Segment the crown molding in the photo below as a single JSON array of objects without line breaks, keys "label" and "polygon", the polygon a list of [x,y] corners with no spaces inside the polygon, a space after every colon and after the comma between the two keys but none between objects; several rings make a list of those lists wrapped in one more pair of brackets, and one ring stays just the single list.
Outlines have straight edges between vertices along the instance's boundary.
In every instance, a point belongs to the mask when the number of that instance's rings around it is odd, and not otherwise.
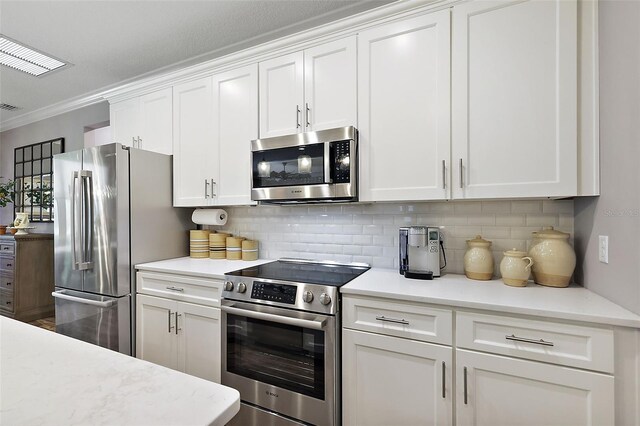
[{"label": "crown molding", "polygon": [[[106,88],[29,112],[0,122],[0,132],[12,129],[107,100],[111,103],[142,95],[183,82],[200,78],[213,74],[280,56],[340,38],[356,34],[364,29],[402,18],[408,15],[431,12],[440,9],[447,8],[454,4],[469,0],[401,0],[396,2],[363,12],[268,42],[213,59],[157,75],[158,70],[152,71],[153,75],[148,77],[140,76],[116,84]],[[176,64],[168,66],[173,68]]]}]

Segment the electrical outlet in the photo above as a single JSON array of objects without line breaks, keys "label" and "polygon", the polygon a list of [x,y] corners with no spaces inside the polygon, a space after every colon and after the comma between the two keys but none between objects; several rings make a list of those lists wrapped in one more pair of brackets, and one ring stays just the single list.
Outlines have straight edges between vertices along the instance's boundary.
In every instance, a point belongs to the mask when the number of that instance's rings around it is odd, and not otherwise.
[{"label": "electrical outlet", "polygon": [[599,261],[603,263],[608,264],[609,263],[608,254],[609,243],[608,242],[608,236],[599,236]]}]

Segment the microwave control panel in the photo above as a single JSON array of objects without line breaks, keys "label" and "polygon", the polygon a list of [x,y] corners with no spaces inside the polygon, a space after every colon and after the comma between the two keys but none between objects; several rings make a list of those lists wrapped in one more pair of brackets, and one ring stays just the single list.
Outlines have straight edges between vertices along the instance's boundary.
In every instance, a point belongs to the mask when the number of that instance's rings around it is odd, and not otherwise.
[{"label": "microwave control panel", "polygon": [[251,294],[251,298],[261,300],[270,301],[288,304],[295,304],[296,293],[297,287],[292,285],[277,284],[258,281],[254,281],[253,284]]},{"label": "microwave control panel", "polygon": [[334,142],[331,144],[330,157],[330,161],[332,165],[332,169],[331,178],[333,183],[350,183],[350,174],[351,170],[350,163],[350,140],[345,140],[343,141]]}]

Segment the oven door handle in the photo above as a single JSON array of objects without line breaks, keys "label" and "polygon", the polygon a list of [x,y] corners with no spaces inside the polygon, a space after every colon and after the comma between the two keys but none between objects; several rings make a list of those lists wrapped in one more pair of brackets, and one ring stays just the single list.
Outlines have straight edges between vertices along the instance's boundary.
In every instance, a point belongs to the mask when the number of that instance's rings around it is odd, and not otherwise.
[{"label": "oven door handle", "polygon": [[315,320],[309,320],[278,315],[232,307],[228,306],[221,306],[222,311],[236,315],[241,316],[284,324],[286,325],[297,326],[310,329],[321,330],[325,327],[326,321],[325,319]]}]

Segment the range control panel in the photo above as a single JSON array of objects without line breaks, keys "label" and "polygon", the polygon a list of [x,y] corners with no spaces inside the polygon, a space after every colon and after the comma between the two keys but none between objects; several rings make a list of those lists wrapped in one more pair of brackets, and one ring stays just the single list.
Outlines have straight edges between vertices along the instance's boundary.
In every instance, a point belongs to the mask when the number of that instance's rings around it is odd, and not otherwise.
[{"label": "range control panel", "polygon": [[251,298],[254,299],[290,304],[295,304],[296,298],[297,286],[291,285],[268,283],[254,280],[251,293]]}]

